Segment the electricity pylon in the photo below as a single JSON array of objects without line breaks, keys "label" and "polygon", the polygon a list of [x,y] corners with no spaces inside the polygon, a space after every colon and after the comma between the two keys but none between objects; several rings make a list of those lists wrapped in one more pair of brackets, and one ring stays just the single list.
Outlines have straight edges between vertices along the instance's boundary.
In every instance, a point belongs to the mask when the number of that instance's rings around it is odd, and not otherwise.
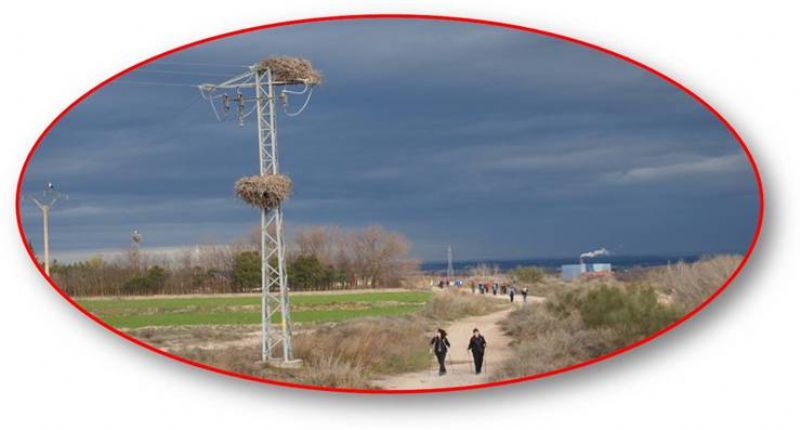
[{"label": "electricity pylon", "polygon": [[40,194],[29,194],[25,196],[34,202],[42,212],[43,226],[43,236],[44,270],[46,275],[50,275],[49,239],[49,213],[51,209],[60,198],[68,199],[67,195],[62,193],[56,192],[52,183],[48,183],[48,188]]},{"label": "electricity pylon", "polygon": [[[261,266],[262,310],[261,314],[262,326],[262,361],[272,360],[274,349],[280,345],[284,364],[293,361],[292,340],[292,328],[286,266],[282,204],[269,209],[261,209]],[[298,82],[283,82],[273,80],[271,69],[257,64],[250,67],[248,71],[219,84],[203,84],[199,86],[201,93],[208,100],[217,116],[215,100],[222,99],[223,115],[227,115],[232,100],[236,103],[239,126],[244,126],[246,117],[253,113],[253,109],[246,113],[245,105],[250,102],[254,103],[257,126],[259,165],[261,175],[275,175],[279,173],[276,113],[276,87],[296,86]],[[300,91],[281,90],[278,96],[285,104],[289,94],[310,94],[311,89],[309,85],[299,84],[305,88]],[[280,311],[281,321],[280,332],[271,327],[272,316]],[[227,94],[213,94],[217,90],[234,90],[236,95],[232,98]],[[244,91],[252,91],[254,98],[246,98]],[[302,109],[288,116],[294,116],[301,113]]]},{"label": "electricity pylon", "polygon": [[452,247],[453,246],[448,246],[448,259],[447,274],[446,274],[448,282],[454,278],[453,258]]}]

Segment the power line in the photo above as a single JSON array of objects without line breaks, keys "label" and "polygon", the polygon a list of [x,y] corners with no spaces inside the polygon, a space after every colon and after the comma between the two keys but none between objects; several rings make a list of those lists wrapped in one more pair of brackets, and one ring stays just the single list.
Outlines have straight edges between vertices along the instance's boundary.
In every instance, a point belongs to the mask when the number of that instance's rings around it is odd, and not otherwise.
[{"label": "power line", "polygon": [[251,66],[246,65],[223,64],[215,63],[190,62],[171,61],[169,62],[159,62],[155,64],[164,65],[175,65],[198,66],[224,67],[247,68]]},{"label": "power line", "polygon": [[203,72],[191,72],[183,71],[161,70],[156,70],[148,69],[146,70],[136,70],[132,73],[145,73],[168,74],[172,74],[194,76],[222,77],[228,77],[228,75],[224,74],[209,73]]},{"label": "power line", "polygon": [[157,82],[153,81],[125,80],[117,79],[111,82],[113,83],[130,84],[146,85],[169,86],[189,87],[197,89],[197,85],[190,84],[176,83]]}]

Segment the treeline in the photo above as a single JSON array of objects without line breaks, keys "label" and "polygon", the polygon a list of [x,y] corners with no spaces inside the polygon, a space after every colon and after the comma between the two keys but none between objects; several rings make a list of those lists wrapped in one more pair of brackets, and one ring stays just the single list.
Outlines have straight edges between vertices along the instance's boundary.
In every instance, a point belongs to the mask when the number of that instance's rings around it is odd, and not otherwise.
[{"label": "treeline", "polygon": [[[251,233],[227,246],[210,246],[184,251],[169,260],[155,258],[135,249],[130,250],[126,256],[112,261],[106,261],[99,257],[71,264],[52,263],[51,275],[56,284],[73,297],[130,295],[239,293],[260,291],[261,281],[260,230],[254,229]],[[358,230],[346,231],[333,227],[314,227],[298,231],[287,253],[287,275],[290,288],[295,291],[392,287],[400,287],[406,276],[418,269],[418,263],[408,257],[409,243],[401,234],[387,231],[378,225]]]}]

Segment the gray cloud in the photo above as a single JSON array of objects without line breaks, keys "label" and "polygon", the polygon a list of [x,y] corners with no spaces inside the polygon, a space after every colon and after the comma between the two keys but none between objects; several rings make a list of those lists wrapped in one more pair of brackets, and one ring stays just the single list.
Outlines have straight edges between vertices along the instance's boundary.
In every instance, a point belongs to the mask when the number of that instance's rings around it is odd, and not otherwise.
[{"label": "gray cloud", "polygon": [[[233,198],[232,185],[238,177],[257,172],[253,120],[240,129],[231,118],[220,124],[192,86],[239,71],[228,64],[248,64],[266,55],[301,55],[312,59],[327,77],[302,117],[280,117],[281,168],[295,180],[295,194],[285,207],[289,229],[320,223],[357,227],[375,223],[403,232],[413,241],[415,254],[424,259],[440,258],[447,243],[456,246],[462,259],[568,255],[598,246],[615,247],[614,252],[638,253],[743,251],[751,239],[757,215],[757,190],[747,160],[730,133],[705,109],[675,87],[631,65],[601,53],[558,40],[522,32],[469,24],[412,20],[383,20],[307,24],[252,33],[185,50],[122,78],[143,84],[111,83],[74,109],[54,128],[32,160],[22,189],[39,191],[51,180],[72,197],[52,214],[54,250],[86,250],[127,246],[130,229],[144,231],[147,246],[176,247],[210,239],[225,242],[245,233],[257,220],[256,213]],[[22,222],[35,247],[40,240],[38,211],[26,205]],[[180,62],[225,64],[221,66],[186,66]]]}]

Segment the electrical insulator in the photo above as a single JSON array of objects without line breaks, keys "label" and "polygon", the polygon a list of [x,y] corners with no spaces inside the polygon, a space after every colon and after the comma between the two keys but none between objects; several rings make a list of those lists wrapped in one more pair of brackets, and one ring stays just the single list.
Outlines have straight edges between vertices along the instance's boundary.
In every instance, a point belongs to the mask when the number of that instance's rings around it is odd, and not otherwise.
[{"label": "electrical insulator", "polygon": [[243,126],[245,125],[244,121],[245,117],[245,110],[244,97],[242,93],[238,93],[237,98],[238,118],[239,122],[239,126]]}]

